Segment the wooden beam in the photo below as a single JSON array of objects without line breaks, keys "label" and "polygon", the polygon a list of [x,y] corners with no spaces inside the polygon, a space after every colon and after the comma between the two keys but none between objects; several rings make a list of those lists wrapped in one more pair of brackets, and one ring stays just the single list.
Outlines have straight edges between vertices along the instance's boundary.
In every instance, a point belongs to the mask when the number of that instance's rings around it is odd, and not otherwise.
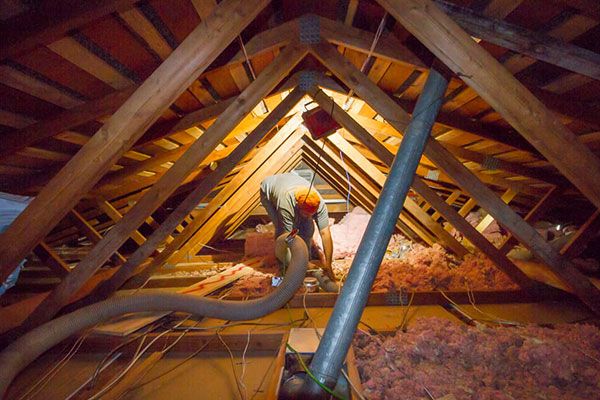
[{"label": "wooden beam", "polygon": [[[74,209],[70,211],[71,219],[80,232],[89,239],[92,243],[96,244],[102,240],[102,236],[83,216]],[[119,265],[126,261],[125,257],[122,256],[119,252],[115,252],[112,258],[115,265]]]},{"label": "wooden beam", "polygon": [[[434,234],[444,247],[450,250],[460,257],[464,257],[469,252],[461,244],[438,224],[410,198],[406,197],[405,201],[403,206],[413,217]],[[328,136],[328,140],[332,142],[336,147],[346,154],[348,159],[353,163],[357,164],[370,178],[376,181],[381,191],[387,177],[381,172],[365,157],[341,136],[337,134]],[[323,107],[332,101],[326,102],[327,96],[322,93],[314,95],[321,100],[314,99]],[[362,136],[369,134],[363,129]],[[339,109],[338,113],[343,110]],[[357,128],[354,126],[353,131]]]},{"label": "wooden beam", "polygon": [[2,138],[2,148],[0,148],[0,160],[17,151],[21,150],[38,142],[56,135],[60,133],[92,120],[111,114],[120,107],[135,90],[134,86],[120,91],[112,93],[97,100],[93,100],[79,106],[61,112],[57,115],[30,125],[17,131],[6,133]]},{"label": "wooden beam", "polygon": [[[473,243],[520,286],[527,287],[532,285],[531,280],[524,275],[505,255],[501,253],[461,216],[452,207],[446,203],[416,175],[412,185],[414,190],[426,200],[451,223],[458,229],[468,238],[474,240]],[[391,166],[394,156],[385,146],[371,135],[359,125],[346,113],[338,105],[333,105],[333,117],[361,142],[386,165]],[[331,107],[331,100],[321,92],[312,92],[311,94],[317,102],[322,101],[321,107]],[[449,235],[445,230],[442,231]],[[372,170],[370,174],[375,173]]]},{"label": "wooden beam", "polygon": [[62,278],[67,275],[70,271],[69,267],[58,255],[54,250],[54,249],[47,244],[43,240],[34,250],[34,252],[43,263],[50,268],[50,269],[57,277]]},{"label": "wooden beam", "polygon": [[[101,299],[107,297],[124,284],[132,275],[134,271],[158,246],[171,233],[176,229],[180,222],[186,218],[193,210],[214,188],[260,141],[272,128],[300,99],[304,95],[303,91],[296,89],[289,94],[263,121],[229,156],[219,163],[218,168],[200,182],[196,189],[189,194],[149,237],[146,243],[134,252],[127,261],[114,276],[95,291],[93,299]],[[167,252],[164,256],[157,255],[156,262],[150,263],[147,267],[145,275],[149,276],[162,265],[158,258],[167,259]],[[284,135],[286,131],[294,129],[300,122],[297,118],[287,122],[280,130]],[[196,219],[188,220],[186,227],[197,223]],[[177,249],[175,239],[167,245]],[[185,236],[185,227],[176,237]]]},{"label": "wooden beam", "polygon": [[[239,207],[245,203],[250,195],[257,195],[260,182],[267,176],[274,173],[284,160],[286,155],[291,153],[300,148],[301,144],[299,140],[303,132],[296,131],[287,133],[273,142],[273,146],[265,147],[259,156],[253,158],[240,171],[211,201],[202,217],[195,220],[189,231],[181,235],[187,239],[185,243],[181,240],[168,251],[171,255],[167,258],[167,253],[155,261],[159,262],[166,259],[169,264],[175,264],[183,259],[187,255],[193,255],[202,249],[203,245],[209,242],[227,221],[227,213],[232,216],[230,208]],[[186,244],[178,248],[181,243]],[[224,205],[230,204],[229,208]]]},{"label": "wooden beam", "polygon": [[561,254],[569,259],[577,257],[584,252],[590,240],[594,238],[600,229],[600,210],[596,210],[586,221],[560,251]]},{"label": "wooden beam", "polygon": [[[487,227],[495,220],[492,216],[488,214],[482,219],[476,227],[476,231],[483,233]],[[517,192],[511,189],[508,189],[501,197],[501,199],[504,203],[509,204],[512,199],[517,195]]]},{"label": "wooden beam", "polygon": [[[335,21],[322,17],[318,17],[320,22],[320,33],[323,38],[333,44],[345,47],[363,53],[370,53],[370,49],[375,36],[373,33],[356,28],[348,26],[339,21]],[[373,56],[386,61],[390,61],[421,70],[425,70],[426,68],[421,59],[405,46],[391,33],[384,33],[379,39],[372,53]]]},{"label": "wooden beam", "polygon": [[[562,260],[559,254],[552,249],[535,230],[518,216],[510,207],[500,200],[492,190],[487,187],[437,141],[430,138],[423,154],[447,173],[464,190],[469,193],[502,225],[510,231],[540,259],[550,267],[573,291],[581,300],[593,310],[600,313],[600,293],[591,283],[570,264]],[[346,60],[330,45],[319,44],[311,46],[311,54],[318,59],[351,88],[398,131],[404,131],[410,122],[410,116],[403,110],[390,98],[357,69]]]},{"label": "wooden beam", "polygon": [[[205,229],[205,225],[212,219],[217,219],[215,216],[223,204],[230,199],[237,190],[250,182],[254,172],[258,170],[267,163],[271,156],[277,152],[288,151],[299,139],[301,133],[295,131],[300,122],[299,116],[288,122],[284,129],[257,152],[255,156],[245,164],[226,186],[213,198],[205,210],[205,213],[200,217],[195,219],[177,241],[161,255],[155,259],[155,263],[163,265],[166,261],[170,264],[177,263],[186,254],[194,252],[195,246],[200,242],[196,233]],[[246,187],[246,191],[253,193],[254,189],[251,185]],[[207,235],[204,233],[200,237],[206,239]],[[209,234],[208,239],[212,239],[212,234]]]},{"label": "wooden beam", "polygon": [[[109,202],[105,199],[101,198],[97,198],[96,203],[99,209],[109,217],[115,224],[119,222],[124,216]],[[140,246],[147,240],[138,230],[134,230],[129,237],[134,241]]]},{"label": "wooden beam", "polygon": [[132,0],[101,0],[90,2],[85,2],[66,0],[55,1],[51,0],[44,0],[35,4],[30,11],[15,16],[3,22],[0,31],[0,35],[3,39],[0,45],[0,60],[10,57],[15,57],[41,44],[48,43],[65,35],[70,31],[113,12],[130,8],[136,2]]},{"label": "wooden beam", "polygon": [[417,176],[413,182],[415,188],[446,220],[460,232],[481,251],[516,283],[523,288],[534,286],[532,281],[511,261],[468,222],[452,207],[445,202],[431,189],[420,179]]},{"label": "wooden beam", "polygon": [[[323,148],[308,138],[305,138],[305,161],[311,160],[311,167],[316,171],[327,179],[325,172],[330,176],[328,182],[338,190],[338,192],[343,193],[347,185],[345,171],[341,159],[332,151],[328,147]],[[368,212],[372,213],[374,209],[381,190],[374,182],[363,177],[362,171],[350,164],[350,176],[353,188],[353,192],[358,191],[363,199],[360,203]],[[402,233],[411,232],[407,236],[414,237],[430,246],[436,242],[436,238],[411,215],[406,212],[402,212],[396,222],[396,226]],[[332,183],[336,183],[335,187]]]},{"label": "wooden beam", "polygon": [[[558,197],[564,191],[560,188],[554,185],[527,214],[523,219],[531,225],[532,225],[540,219],[547,212],[550,207],[554,205]],[[518,241],[509,233],[504,243],[500,246],[499,250],[505,255]]]},{"label": "wooden beam", "polygon": [[63,280],[28,319],[27,325],[36,325],[56,314],[69,298],[69,294],[76,290],[97,271],[110,255],[116,251],[133,230],[137,229],[152,212],[158,208],[190,173],[227,135],[254,107],[262,99],[302,60],[308,51],[305,46],[293,44],[287,47],[227,109],[207,130],[202,139],[193,143],[187,151],[140,199],[136,204],[106,235],[102,242],[95,246],[85,259],[80,262],[76,269],[76,273]]},{"label": "wooden beam", "polygon": [[212,62],[222,51],[267,4],[267,0],[244,1],[240,0],[224,0],[210,17],[198,26],[172,54],[138,89],[119,109],[99,131],[67,164],[36,197],[28,207],[0,237],[0,280],[5,279],[23,257],[33,249],[77,202],[108,170],[122,154],[130,148],[145,131],[160,115]]},{"label": "wooden beam", "polygon": [[586,196],[595,206],[600,208],[600,161],[586,146],[579,142],[576,136],[560,123],[558,119],[499,63],[454,22],[429,0],[411,0],[407,1],[379,0],[377,1],[452,70],[457,74],[497,111]]},{"label": "wooden beam", "polygon": [[532,31],[522,27],[503,21],[482,16],[467,8],[441,0],[434,1],[442,10],[471,35],[491,43],[565,69],[595,79],[600,79],[600,55],[594,52],[574,45],[545,34]]},{"label": "wooden beam", "polygon": [[[462,193],[458,190],[454,190],[447,198],[445,201],[449,206],[452,206],[457,199],[459,198]],[[441,217],[440,213],[436,211],[432,216],[432,220],[436,221]]]}]

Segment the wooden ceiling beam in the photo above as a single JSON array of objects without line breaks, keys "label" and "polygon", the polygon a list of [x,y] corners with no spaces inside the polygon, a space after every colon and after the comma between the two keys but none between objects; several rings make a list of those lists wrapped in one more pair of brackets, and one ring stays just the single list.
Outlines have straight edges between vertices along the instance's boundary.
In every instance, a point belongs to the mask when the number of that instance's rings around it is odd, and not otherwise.
[{"label": "wooden ceiling beam", "polygon": [[10,57],[15,57],[40,45],[45,44],[64,36],[70,31],[78,28],[92,21],[116,11],[126,10],[134,5],[135,0],[108,0],[86,1],[62,0],[58,1],[50,0],[45,0],[35,3],[31,10],[17,15],[3,22],[0,32],[0,37],[4,38],[0,44],[0,60]]},{"label": "wooden ceiling beam", "polygon": [[[538,233],[486,186],[435,139],[430,138],[423,154],[443,170],[465,191],[471,194],[500,224],[506,228],[557,274],[573,291],[581,300],[593,310],[600,313],[600,291],[593,286],[588,279],[577,271],[571,264],[563,261],[558,253],[552,249]],[[318,59],[351,88],[398,131],[404,131],[410,122],[410,116],[362,73],[339,54],[335,48],[328,44],[311,45],[311,54]],[[415,8],[407,8],[409,14],[418,7],[422,0],[404,0],[407,4],[411,3]],[[428,13],[420,13],[419,24],[426,25],[422,20],[429,18]],[[406,3],[394,2],[395,8]],[[431,10],[434,5],[429,3],[427,9]],[[466,41],[473,42],[468,35]],[[441,39],[444,43],[449,38]],[[397,12],[392,13],[397,17]]]},{"label": "wooden ceiling beam", "polygon": [[449,17],[429,0],[413,0],[402,2],[387,0],[377,0],[388,11],[453,71],[457,74],[497,111],[586,196],[596,207],[600,207],[600,161],[586,146],[579,142],[576,136],[570,131],[534,96],[521,84],[496,60],[480,46]]},{"label": "wooden ceiling beam", "polygon": [[151,124],[157,120],[162,113],[212,62],[222,51],[261,10],[267,4],[268,0],[243,1],[239,0],[224,0],[208,20],[200,24],[171,55],[135,92],[91,139],[43,189],[0,238],[0,279],[5,279],[15,267],[51,230],[78,201],[142,135]]},{"label": "wooden ceiling beam", "polygon": [[536,59],[594,79],[600,80],[600,55],[594,52],[542,33],[535,32],[507,22],[479,15],[472,10],[443,0],[435,0],[436,4],[457,23],[471,35],[504,48],[526,55]]}]

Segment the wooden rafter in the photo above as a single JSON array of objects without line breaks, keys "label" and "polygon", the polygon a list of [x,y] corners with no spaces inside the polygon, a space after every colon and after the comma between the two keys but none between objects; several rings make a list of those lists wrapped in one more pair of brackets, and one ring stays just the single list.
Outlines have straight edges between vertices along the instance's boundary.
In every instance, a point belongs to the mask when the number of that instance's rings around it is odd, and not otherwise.
[{"label": "wooden rafter", "polygon": [[301,45],[291,45],[286,48],[226,110],[207,130],[203,136],[203,140],[196,141],[180,159],[168,170],[166,174],[145,193],[131,210],[108,232],[103,241],[93,248],[86,258],[79,263],[76,274],[69,274],[69,280],[65,279],[30,317],[28,323],[35,325],[53,315],[65,304],[74,287],[78,288],[89,279],[108,257],[117,250],[130,233],[140,225],[155,208],[159,207],[196,166],[201,161],[226,137],[228,133],[247,116],[257,103],[269,94],[275,87],[307,53],[307,49]]},{"label": "wooden rafter", "polygon": [[[123,285],[132,275],[137,267],[164,241],[166,236],[172,232],[182,220],[186,218],[192,211],[214,188],[248,153],[294,105],[304,94],[301,90],[294,90],[263,121],[232,153],[219,164],[216,170],[206,177],[200,183],[178,206],[162,223],[148,239],[148,241],[132,254],[125,265],[108,281],[98,288],[93,297],[97,299],[106,297]],[[177,240],[183,243],[181,238],[185,237],[186,229],[190,230],[199,220],[190,218],[185,228],[180,231],[176,239],[168,243],[167,247],[144,269],[144,274],[148,276],[161,266],[161,258],[166,261],[169,248],[177,248]],[[281,128],[282,135],[298,122],[289,120],[287,125]]]},{"label": "wooden rafter", "polygon": [[[404,203],[404,207],[413,217],[434,234],[444,247],[450,250],[460,257],[464,256],[469,253],[461,244],[438,224],[409,197],[407,196]],[[385,182],[386,176],[380,171],[368,160],[340,135],[332,135],[329,139],[338,149],[345,153],[352,162],[358,165],[360,169],[367,173],[370,178],[376,181],[380,189]]]},{"label": "wooden rafter", "polygon": [[[193,254],[201,249],[201,245],[212,239],[213,234],[207,234],[203,230],[206,223],[213,219],[212,224],[221,223],[214,216],[225,202],[229,200],[237,190],[243,187],[246,192],[254,192],[261,182],[256,183],[256,179],[251,179],[256,171],[269,163],[269,157],[277,152],[290,151],[290,146],[296,145],[302,133],[295,131],[300,122],[299,117],[288,122],[285,129],[276,137],[272,139],[245,165],[239,171],[227,185],[223,187],[207,207],[202,217],[195,219],[184,234],[177,238],[177,243],[173,243],[155,262],[161,265],[165,262],[174,264],[181,260],[186,254]],[[247,182],[254,182],[256,186],[252,186]],[[279,157],[281,153],[277,153],[274,159]]]},{"label": "wooden rafter", "polygon": [[[462,189],[469,193],[502,225],[527,246],[563,280],[583,302],[596,312],[600,312],[600,296],[598,290],[570,264],[563,261],[560,257],[543,239],[535,230],[518,216],[510,207],[500,200],[494,192],[486,186],[439,143],[435,140],[429,139],[423,154],[442,169],[456,181]],[[346,60],[329,44],[311,45],[311,53],[352,89],[359,96],[363,99],[398,131],[404,131],[410,122],[410,116],[403,110],[379,88],[369,80],[358,70]]]},{"label": "wooden rafter", "polygon": [[600,162],[588,148],[579,141],[574,134],[561,124],[557,117],[548,111],[545,106],[508,72],[499,62],[472,40],[470,36],[429,0],[415,0],[405,1],[379,0],[377,1],[452,70],[457,74],[497,111],[586,196],[596,207],[600,207]]},{"label": "wooden rafter", "polygon": [[[345,169],[344,164],[338,154],[326,146],[323,148],[309,138],[305,138],[305,153],[307,156],[312,152],[313,168],[317,171],[328,170],[331,177],[341,183],[345,181]],[[373,212],[378,197],[381,189],[375,182],[363,175],[363,172],[356,168],[348,162],[345,162],[347,168],[350,176],[353,181],[353,186],[363,191],[362,195],[367,199],[366,204],[366,210]],[[433,245],[436,241],[436,237],[418,220],[411,214],[407,212],[402,212],[397,221],[397,228],[406,227],[421,240],[429,245]],[[339,186],[343,187],[343,185],[338,185],[338,191],[343,192]]]},{"label": "wooden rafter", "polygon": [[[144,132],[193,80],[210,65],[221,52],[258,13],[267,4],[267,0],[242,1],[238,0],[224,0],[208,20],[200,24],[172,54],[138,89],[119,109],[100,130],[67,164],[48,184],[0,238],[0,279],[5,279],[12,270],[55,225],[104,174],[124,152],[128,150]],[[54,205],[50,210],[48,204]]]},{"label": "wooden rafter", "polygon": [[442,0],[435,0],[436,4],[464,29],[472,35],[494,44],[531,57],[535,59],[549,63],[582,75],[596,79],[600,79],[600,55],[589,50],[574,45],[544,34],[531,31],[525,28],[496,19],[492,19],[477,14],[471,10]]},{"label": "wooden rafter", "polygon": [[16,56],[41,44],[48,43],[63,36],[69,31],[77,28],[93,20],[113,12],[130,8],[136,1],[132,0],[102,0],[90,2],[84,2],[64,0],[59,1],[45,0],[36,3],[32,10],[15,16],[4,22],[0,31],[0,35],[3,39],[0,48],[0,59]]}]

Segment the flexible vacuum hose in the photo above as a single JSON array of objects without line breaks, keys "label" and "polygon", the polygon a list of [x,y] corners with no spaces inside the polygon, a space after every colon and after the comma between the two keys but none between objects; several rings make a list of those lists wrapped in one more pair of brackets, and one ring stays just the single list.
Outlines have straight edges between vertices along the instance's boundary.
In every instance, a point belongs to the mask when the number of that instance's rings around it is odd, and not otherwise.
[{"label": "flexible vacuum hose", "polygon": [[[270,294],[258,299],[247,301],[230,301],[211,299],[180,294],[165,293],[129,296],[109,299],[83,308],[55,319],[30,331],[9,345],[0,355],[0,395],[3,396],[16,375],[34,360],[46,351],[75,333],[122,314],[137,312],[162,311],[179,311],[201,316],[230,320],[249,320],[259,318],[283,307],[302,285],[308,262],[308,253],[305,243],[299,236],[290,241],[291,259],[283,282]],[[285,241],[287,234],[283,234],[277,240],[280,244]]]}]

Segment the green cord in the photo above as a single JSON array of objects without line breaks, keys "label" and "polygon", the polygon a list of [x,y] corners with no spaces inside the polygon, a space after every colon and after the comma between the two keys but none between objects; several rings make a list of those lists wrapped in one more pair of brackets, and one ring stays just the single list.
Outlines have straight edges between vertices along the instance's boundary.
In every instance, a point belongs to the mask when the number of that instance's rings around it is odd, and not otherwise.
[{"label": "green cord", "polygon": [[286,343],[287,348],[295,354],[304,370],[312,380],[313,380],[324,390],[332,396],[339,400],[346,400],[345,398],[337,394],[332,390],[319,381],[313,374],[305,363],[298,351],[293,348],[289,343]]}]

